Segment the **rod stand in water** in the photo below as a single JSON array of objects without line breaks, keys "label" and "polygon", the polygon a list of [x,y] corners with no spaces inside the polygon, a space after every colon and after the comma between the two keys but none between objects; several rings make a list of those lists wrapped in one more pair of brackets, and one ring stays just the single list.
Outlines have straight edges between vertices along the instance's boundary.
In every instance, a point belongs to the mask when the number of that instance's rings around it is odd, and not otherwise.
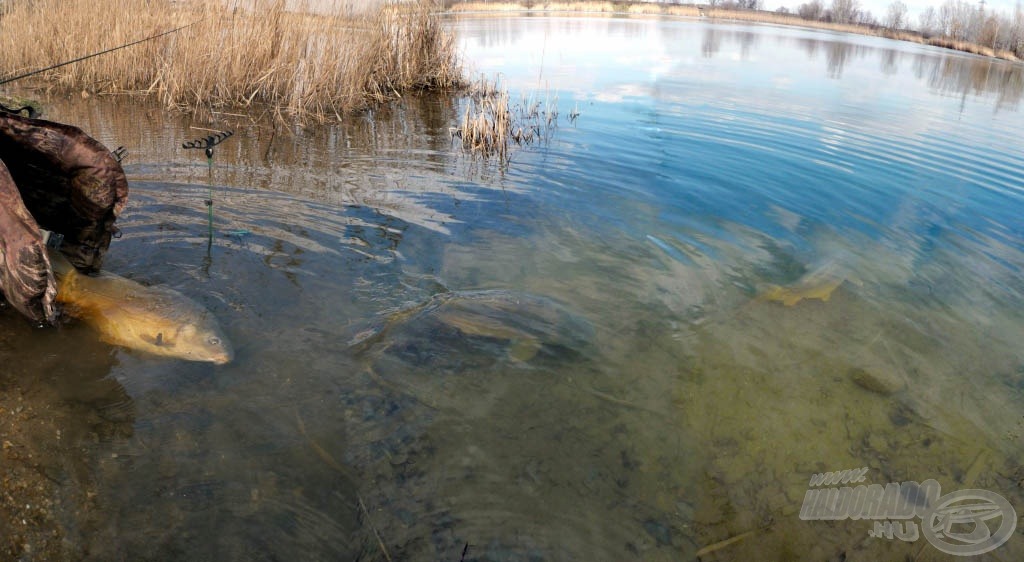
[{"label": "rod stand in water", "polygon": [[182,148],[187,149],[203,149],[207,158],[208,168],[208,175],[209,197],[205,201],[208,211],[208,252],[212,249],[213,229],[213,220],[214,216],[213,207],[213,184],[212,179],[214,147],[233,135],[233,131],[222,131],[204,138],[188,141],[182,144]]}]

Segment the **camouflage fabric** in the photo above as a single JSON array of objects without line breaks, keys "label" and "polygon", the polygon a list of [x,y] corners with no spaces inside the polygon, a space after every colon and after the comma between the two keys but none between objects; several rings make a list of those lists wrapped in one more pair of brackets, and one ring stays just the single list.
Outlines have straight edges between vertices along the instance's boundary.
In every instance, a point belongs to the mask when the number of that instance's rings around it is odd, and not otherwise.
[{"label": "camouflage fabric", "polygon": [[56,285],[46,253],[38,225],[23,204],[18,190],[5,165],[0,161],[0,286],[9,303],[20,312],[34,321],[52,323],[55,316]]},{"label": "camouflage fabric", "polygon": [[85,271],[98,271],[114,230],[114,221],[127,202],[128,184],[121,165],[107,148],[75,127],[53,122],[0,112],[0,157],[7,166],[21,194],[26,207],[42,228],[65,235],[65,244],[61,249],[76,267]]},{"label": "camouflage fabric", "polygon": [[127,181],[120,163],[107,148],[75,127],[0,111],[0,159],[6,166],[0,179],[0,247],[4,251],[0,275],[0,290],[14,307],[34,321],[53,322],[53,278],[39,232],[40,228],[64,235],[62,251],[77,268],[86,272],[98,270],[115,230],[114,222],[126,203],[128,191]]}]

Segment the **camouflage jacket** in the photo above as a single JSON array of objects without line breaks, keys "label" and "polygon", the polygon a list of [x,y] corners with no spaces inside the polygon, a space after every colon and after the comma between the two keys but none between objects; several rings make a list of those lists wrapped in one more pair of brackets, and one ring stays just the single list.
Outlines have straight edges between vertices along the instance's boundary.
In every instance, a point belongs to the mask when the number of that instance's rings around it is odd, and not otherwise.
[{"label": "camouflage jacket", "polygon": [[75,127],[0,111],[0,292],[13,307],[33,321],[47,323],[55,322],[56,285],[40,228],[65,236],[61,250],[76,267],[86,272],[98,270],[115,230],[114,222],[126,204],[128,187],[124,172],[117,158],[104,146]]}]

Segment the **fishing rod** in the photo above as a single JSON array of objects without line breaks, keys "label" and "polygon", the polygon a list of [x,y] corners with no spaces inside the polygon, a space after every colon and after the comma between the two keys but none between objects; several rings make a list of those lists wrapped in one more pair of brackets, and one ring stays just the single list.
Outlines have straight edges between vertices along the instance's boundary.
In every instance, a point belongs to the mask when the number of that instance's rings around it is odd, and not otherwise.
[{"label": "fishing rod", "polygon": [[32,71],[12,77],[0,80],[0,85],[5,84],[31,76],[81,61],[125,48],[170,34],[195,25],[198,21],[142,39],[131,42],[126,44],[83,56],[72,60],[63,62],[44,68]]}]

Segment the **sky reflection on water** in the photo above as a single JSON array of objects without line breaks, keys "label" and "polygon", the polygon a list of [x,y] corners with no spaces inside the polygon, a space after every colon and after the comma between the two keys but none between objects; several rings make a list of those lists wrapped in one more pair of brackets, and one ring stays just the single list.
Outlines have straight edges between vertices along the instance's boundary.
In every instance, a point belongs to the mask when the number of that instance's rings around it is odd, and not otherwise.
[{"label": "sky reflection on water", "polygon": [[[922,473],[954,473],[954,486],[980,452],[1001,451],[990,485],[1005,495],[1019,495],[1006,479],[1020,454],[1019,380],[1023,358],[1013,342],[1024,335],[1022,226],[1024,154],[1020,151],[1022,66],[918,45],[850,35],[776,27],[614,18],[478,18],[459,23],[463,44],[481,73],[499,72],[517,97],[558,98],[563,107],[580,106],[582,114],[574,128],[563,128],[541,159],[526,152],[513,161],[512,178],[540,186],[532,196],[592,218],[601,240],[633,255],[619,266],[630,273],[624,292],[670,312],[661,328],[672,334],[664,345],[687,373],[676,388],[681,432],[706,444],[708,479],[724,489],[711,493],[714,510],[773,513],[776,534],[731,552],[726,559],[773,556],[823,559],[834,555],[827,543],[850,555],[893,558],[901,551],[874,544],[851,547],[854,536],[799,540],[785,505],[799,503],[793,470],[801,474],[863,464],[881,471],[874,481],[926,478]],[[769,308],[748,300],[773,284],[805,283],[817,277],[844,279],[837,297],[828,303]],[[653,355],[621,372],[630,382],[615,394],[649,406],[670,369]],[[857,369],[895,374],[908,387],[892,399],[867,399],[844,386]],[[580,284],[581,293],[616,294],[614,281],[596,287]],[[925,427],[950,441],[929,451],[934,435],[916,433]],[[790,499],[781,501],[769,490],[778,484]],[[755,527],[749,520],[730,534]]]}]

